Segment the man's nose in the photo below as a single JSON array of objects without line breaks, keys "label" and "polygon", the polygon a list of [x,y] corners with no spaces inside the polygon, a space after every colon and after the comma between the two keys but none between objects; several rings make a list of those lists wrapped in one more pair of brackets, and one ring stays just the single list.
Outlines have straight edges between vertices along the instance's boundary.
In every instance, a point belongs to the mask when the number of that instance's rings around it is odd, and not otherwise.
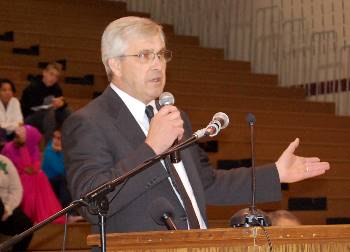
[{"label": "man's nose", "polygon": [[154,58],[152,62],[152,67],[154,67],[161,68],[163,60],[162,61],[161,55],[160,55],[156,53],[154,54]]}]

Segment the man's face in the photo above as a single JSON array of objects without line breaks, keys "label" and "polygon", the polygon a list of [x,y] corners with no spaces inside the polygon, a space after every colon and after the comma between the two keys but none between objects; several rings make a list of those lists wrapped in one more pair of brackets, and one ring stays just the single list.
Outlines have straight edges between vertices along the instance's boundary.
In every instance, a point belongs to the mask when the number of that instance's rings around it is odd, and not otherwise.
[{"label": "man's face", "polygon": [[[166,63],[164,59],[159,59],[156,55],[155,59],[144,62],[141,58],[129,56],[116,59],[115,62],[118,67],[112,67],[113,75],[112,82],[125,92],[146,104],[155,99],[158,98],[163,91],[166,79],[165,75],[166,69]],[[159,35],[150,37],[130,39],[126,51],[123,55],[135,55],[141,52],[150,51],[157,53],[165,48],[165,44]]]},{"label": "man's face", "polygon": [[42,80],[44,84],[48,87],[52,86],[58,81],[60,74],[56,69],[52,68],[48,68],[44,70],[43,71],[43,76]]}]

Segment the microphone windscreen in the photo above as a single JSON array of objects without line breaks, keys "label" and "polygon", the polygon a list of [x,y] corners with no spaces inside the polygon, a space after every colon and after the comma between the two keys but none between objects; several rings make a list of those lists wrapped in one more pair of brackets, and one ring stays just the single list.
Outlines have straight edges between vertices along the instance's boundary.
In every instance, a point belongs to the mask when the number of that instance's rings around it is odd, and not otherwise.
[{"label": "microphone windscreen", "polygon": [[164,92],[160,95],[159,100],[159,102],[160,106],[170,105],[174,105],[175,103],[175,99],[173,95],[169,92]]},{"label": "microphone windscreen", "polygon": [[255,114],[249,113],[248,113],[246,117],[246,120],[248,124],[255,124],[256,120],[255,116],[253,115]]},{"label": "microphone windscreen", "polygon": [[160,225],[164,225],[165,224],[164,222],[163,215],[165,214],[169,216],[170,217],[174,218],[174,208],[171,204],[167,199],[163,197],[160,197],[152,201],[151,205],[148,207],[148,211],[152,218],[156,223]]},{"label": "microphone windscreen", "polygon": [[220,123],[220,127],[221,125],[220,129],[223,129],[227,127],[229,123],[229,118],[225,113],[221,112],[217,112],[213,117],[213,121],[219,121]]}]

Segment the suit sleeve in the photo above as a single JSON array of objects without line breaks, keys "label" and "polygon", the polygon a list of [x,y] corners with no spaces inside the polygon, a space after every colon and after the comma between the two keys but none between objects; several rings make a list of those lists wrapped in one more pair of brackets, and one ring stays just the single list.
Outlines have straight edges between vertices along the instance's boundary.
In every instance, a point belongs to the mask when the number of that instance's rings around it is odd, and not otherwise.
[{"label": "suit sleeve", "polygon": [[[192,152],[197,163],[198,173],[201,179],[205,193],[206,200],[207,204],[214,205],[231,205],[246,204],[251,202],[251,168],[242,167],[229,170],[220,170],[213,167],[209,161],[208,155],[196,144],[194,144]],[[275,164],[269,164],[257,167],[256,168],[256,188],[257,192],[256,197],[257,202],[266,202],[279,201],[281,198],[281,189],[278,172]],[[187,130],[191,131],[190,123],[188,118],[185,114],[184,119]]]},{"label": "suit sleeve", "polygon": [[[105,182],[124,174],[141,163],[148,158],[154,155],[153,150],[145,143],[140,144],[136,149],[129,151],[125,157],[117,161],[113,158],[115,154],[108,144],[104,134],[95,122],[86,115],[75,113],[66,120],[63,127],[63,147],[68,186],[73,198],[78,199],[93,189]],[[109,206],[115,208],[121,208],[131,200],[133,196],[131,194],[129,199],[119,197]],[[84,206],[80,212],[93,223],[97,223],[97,217],[90,215]],[[107,195],[111,199],[115,193],[111,193]],[[123,185],[123,184],[116,187],[117,192]],[[109,212],[113,213],[115,209],[110,209]],[[139,188],[135,188],[135,195],[136,193]],[[117,138],[112,141],[118,141]]]},{"label": "suit sleeve", "polygon": [[[214,205],[233,205],[246,204],[251,202],[251,168],[242,167],[229,170],[221,170],[213,168],[209,163],[206,153],[198,147],[197,147],[201,162],[201,169],[200,173],[206,196],[207,204]],[[274,164],[269,164],[256,167],[256,202],[266,202],[279,201],[281,198],[281,188],[277,169]]]}]

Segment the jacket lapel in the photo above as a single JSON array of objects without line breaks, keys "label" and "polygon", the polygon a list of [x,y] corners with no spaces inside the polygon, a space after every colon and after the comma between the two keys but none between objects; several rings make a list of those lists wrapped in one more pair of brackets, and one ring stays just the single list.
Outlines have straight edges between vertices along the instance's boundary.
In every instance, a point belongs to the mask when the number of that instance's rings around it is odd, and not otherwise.
[{"label": "jacket lapel", "polygon": [[131,145],[132,148],[137,148],[145,140],[145,136],[142,130],[137,122],[127,107],[118,95],[111,87],[108,87],[102,95],[106,96],[106,100],[107,110],[111,119],[112,119],[114,126],[118,128],[121,133]]},{"label": "jacket lapel", "polygon": [[[115,93],[111,87],[107,87],[102,95],[106,97],[102,97],[106,102],[106,109],[114,125],[126,139],[130,143],[130,147],[135,149],[145,140],[145,136],[142,130],[133,116],[119,96]],[[195,168],[196,166],[190,149],[185,149],[181,151],[181,157],[189,180],[193,190],[194,195],[196,199],[202,215],[205,219],[206,216],[205,209],[205,201],[202,186],[198,172]],[[161,173],[161,177],[165,178],[168,176],[163,166],[159,162],[156,169],[157,170],[152,170],[155,172],[153,175]],[[150,177],[151,179],[153,172],[151,172]]]}]

